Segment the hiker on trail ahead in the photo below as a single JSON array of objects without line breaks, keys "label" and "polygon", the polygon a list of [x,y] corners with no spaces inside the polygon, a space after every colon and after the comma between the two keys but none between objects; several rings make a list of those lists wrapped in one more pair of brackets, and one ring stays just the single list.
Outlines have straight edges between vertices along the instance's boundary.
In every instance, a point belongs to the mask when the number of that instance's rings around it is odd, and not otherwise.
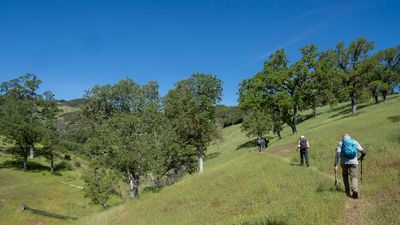
[{"label": "hiker on trail ahead", "polygon": [[[343,134],[342,138],[337,147],[335,160],[334,167],[335,173],[338,168],[339,157],[341,162],[343,182],[345,187],[345,190],[347,195],[357,199],[359,197],[358,182],[358,163],[359,165],[357,151],[361,152],[360,162],[365,158],[366,152],[359,143],[355,140],[351,138],[349,134]],[[351,177],[351,186],[350,188],[349,181],[349,174]]]},{"label": "hiker on trail ahead", "polygon": [[268,138],[264,138],[265,142],[265,148],[267,148],[269,143],[269,139]]},{"label": "hiker on trail ahead", "polygon": [[303,166],[305,159],[307,167],[309,167],[309,163],[308,152],[310,146],[308,140],[302,135],[299,140],[297,149],[300,149],[300,165]]},{"label": "hiker on trail ahead", "polygon": [[257,142],[259,147],[259,152],[263,151],[265,149],[266,141],[264,138],[260,137]]}]

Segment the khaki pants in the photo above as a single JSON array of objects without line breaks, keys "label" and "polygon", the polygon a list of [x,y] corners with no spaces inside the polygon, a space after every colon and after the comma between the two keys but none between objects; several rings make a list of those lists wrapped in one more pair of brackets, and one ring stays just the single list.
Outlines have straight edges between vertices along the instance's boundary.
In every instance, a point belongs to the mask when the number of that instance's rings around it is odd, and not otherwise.
[{"label": "khaki pants", "polygon": [[[358,192],[358,165],[352,164],[346,164],[342,165],[342,171],[343,181],[345,188],[346,193],[349,197],[350,195],[350,189],[352,193],[353,192]],[[351,188],[349,185],[349,174],[351,178]]]}]

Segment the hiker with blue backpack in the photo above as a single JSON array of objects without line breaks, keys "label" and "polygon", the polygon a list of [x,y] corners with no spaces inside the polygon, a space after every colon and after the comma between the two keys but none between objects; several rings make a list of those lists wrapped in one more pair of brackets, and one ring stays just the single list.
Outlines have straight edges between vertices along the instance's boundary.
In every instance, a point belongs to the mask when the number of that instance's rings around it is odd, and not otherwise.
[{"label": "hiker with blue backpack", "polygon": [[[334,168],[335,173],[337,172],[339,160],[341,161],[342,173],[343,181],[345,188],[346,194],[358,200],[359,195],[358,184],[358,170],[359,160],[362,162],[366,155],[366,151],[356,140],[352,139],[349,134],[344,134],[341,141],[339,143],[336,150],[336,155],[335,159]],[[351,187],[349,184],[349,174],[351,178]],[[361,152],[361,156],[358,160],[358,152]]]}]

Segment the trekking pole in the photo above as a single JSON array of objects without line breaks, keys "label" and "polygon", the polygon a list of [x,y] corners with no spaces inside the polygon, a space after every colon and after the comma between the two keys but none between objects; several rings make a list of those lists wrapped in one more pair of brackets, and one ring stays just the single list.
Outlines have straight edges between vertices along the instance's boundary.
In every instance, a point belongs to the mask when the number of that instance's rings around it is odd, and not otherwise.
[{"label": "trekking pole", "polygon": [[335,168],[335,181],[334,185],[337,186],[337,170]]},{"label": "trekking pole", "polygon": [[363,173],[363,169],[362,171],[363,166],[362,168],[362,161],[364,160],[361,160],[361,174],[360,181],[362,181]]}]

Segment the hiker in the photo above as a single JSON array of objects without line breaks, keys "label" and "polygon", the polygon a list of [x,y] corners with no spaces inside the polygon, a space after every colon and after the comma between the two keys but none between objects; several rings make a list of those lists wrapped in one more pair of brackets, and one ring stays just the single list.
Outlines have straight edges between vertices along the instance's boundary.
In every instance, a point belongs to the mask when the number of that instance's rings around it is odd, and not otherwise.
[{"label": "hiker", "polygon": [[269,143],[269,139],[268,138],[264,138],[265,144],[265,148],[267,148]]},{"label": "hiker", "polygon": [[308,140],[302,135],[299,140],[297,150],[300,149],[300,165],[303,166],[305,160],[307,167],[309,167],[309,162],[308,151],[310,146]]},{"label": "hiker", "polygon": [[[343,182],[345,187],[346,194],[356,199],[359,197],[358,182],[358,163],[359,165],[357,151],[361,152],[360,162],[362,161],[366,155],[366,150],[362,148],[362,146],[348,134],[343,134],[342,138],[337,147],[335,160],[334,167],[335,173],[338,168],[339,157],[341,162]],[[349,174],[351,177],[351,188],[349,185]]]},{"label": "hiker", "polygon": [[258,140],[259,152],[263,151],[265,148],[266,143],[264,138],[260,137]]}]

